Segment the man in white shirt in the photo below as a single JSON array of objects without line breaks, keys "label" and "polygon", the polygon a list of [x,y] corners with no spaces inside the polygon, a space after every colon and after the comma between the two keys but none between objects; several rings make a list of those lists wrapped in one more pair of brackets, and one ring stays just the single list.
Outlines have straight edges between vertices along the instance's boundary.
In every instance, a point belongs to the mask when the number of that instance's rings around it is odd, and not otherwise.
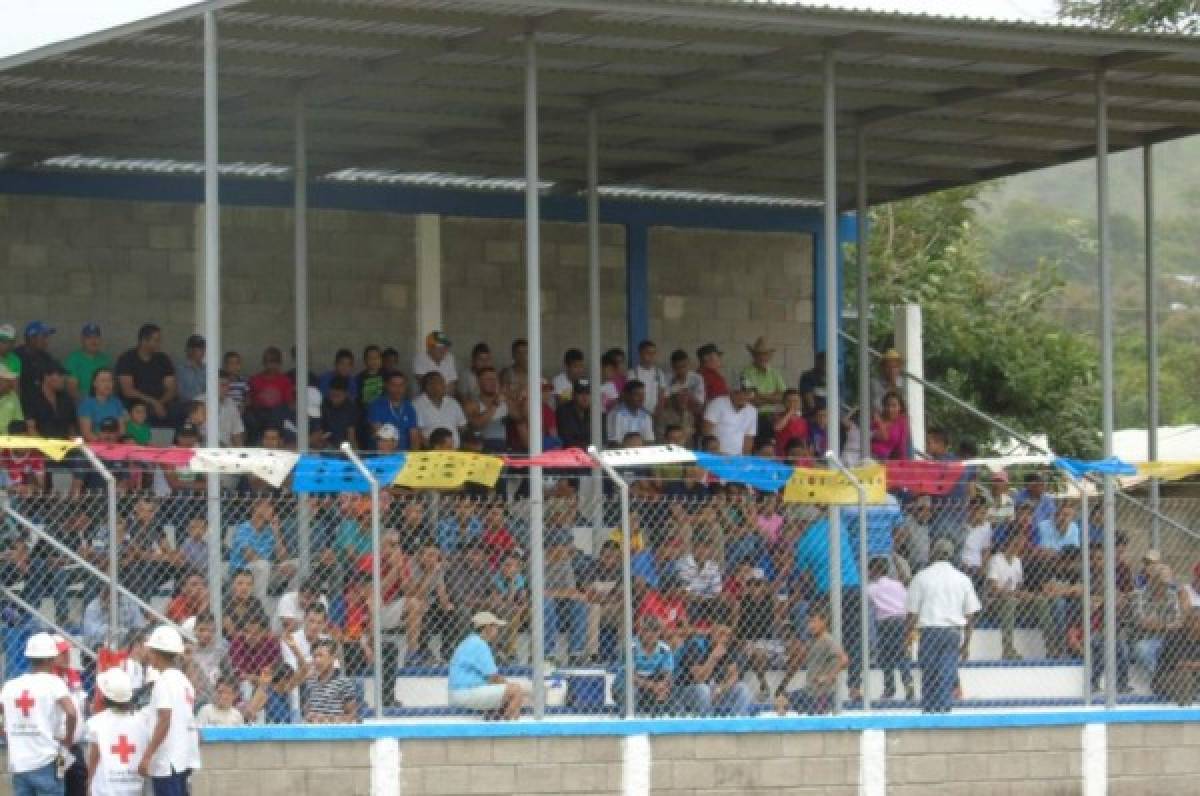
[{"label": "man in white shirt", "polygon": [[653,417],[644,407],[646,388],[641,381],[631,380],[626,383],[621,395],[621,402],[607,416],[607,435],[610,445],[620,445],[628,433],[636,433],[641,435],[643,442],[654,442]]},{"label": "man in white shirt", "polygon": [[989,603],[989,612],[994,612],[999,619],[1002,635],[1002,657],[1006,660],[1021,660],[1013,641],[1018,611],[1033,613],[1039,621],[1048,650],[1056,646],[1050,601],[1045,595],[1025,589],[1023,567],[1020,555],[1026,546],[1025,538],[1021,533],[1009,531],[998,551],[988,559],[986,584]]},{"label": "man in white shirt", "polygon": [[413,400],[413,406],[416,412],[423,447],[428,446],[430,435],[438,428],[445,428],[451,432],[453,440],[453,449],[460,447],[460,434],[468,422],[461,406],[456,399],[447,394],[447,382],[441,372],[435,370],[426,373],[422,378],[422,393]]},{"label": "man in white shirt", "polygon": [[958,662],[968,658],[973,621],[981,606],[970,579],[950,563],[955,553],[953,540],[942,538],[934,542],[931,549],[931,563],[914,577],[909,587],[907,602],[907,638],[920,628],[918,656],[922,671],[922,711],[928,713],[946,713],[950,711],[954,686],[958,678]]},{"label": "man in white shirt", "polygon": [[655,417],[665,401],[667,393],[667,378],[662,369],[657,366],[657,346],[653,341],[643,340],[638,345],[637,349],[638,359],[636,365],[628,371],[628,379],[640,381],[645,387],[644,406]]},{"label": "man in white shirt", "polygon": [[[7,740],[7,756],[14,794],[61,794],[65,783],[55,775],[58,758],[67,754],[66,747],[75,736],[79,716],[65,682],[53,673],[53,665],[58,653],[56,641],[49,634],[39,633],[30,637],[25,648],[25,655],[30,665],[30,671],[5,683],[0,692],[0,710],[3,714],[4,730]],[[58,733],[65,721],[63,734]]]},{"label": "man in white shirt", "polygon": [[296,591],[287,592],[279,598],[271,631],[280,637],[288,632],[300,629],[309,607],[314,604],[319,604],[328,611],[328,601],[322,594],[322,581],[316,577],[309,577],[302,582]]},{"label": "man in white shirt", "polygon": [[151,777],[154,796],[187,796],[189,788],[188,782],[192,771],[200,768],[199,737],[194,715],[195,699],[193,686],[179,668],[184,649],[183,640],[176,629],[162,624],[152,632],[146,643],[148,665],[159,672],[151,693],[151,704],[154,720],[154,728],[138,770],[139,775]]},{"label": "man in white shirt", "polygon": [[427,335],[425,341],[425,350],[415,353],[413,361],[413,374],[419,380],[431,372],[439,372],[445,380],[447,390],[452,394],[456,391],[458,377],[454,355],[450,350],[451,340],[442,331],[434,330]]},{"label": "man in white shirt", "polygon": [[570,348],[565,352],[563,360],[563,370],[554,377],[552,384],[556,406],[562,406],[569,403],[573,397],[575,383],[587,378],[587,367],[583,352],[577,348]]},{"label": "man in white shirt", "polygon": [[718,439],[720,453],[727,455],[749,455],[752,451],[758,425],[758,414],[750,399],[753,393],[753,385],[743,381],[736,384],[730,395],[712,398],[704,413],[704,434],[714,436]]}]

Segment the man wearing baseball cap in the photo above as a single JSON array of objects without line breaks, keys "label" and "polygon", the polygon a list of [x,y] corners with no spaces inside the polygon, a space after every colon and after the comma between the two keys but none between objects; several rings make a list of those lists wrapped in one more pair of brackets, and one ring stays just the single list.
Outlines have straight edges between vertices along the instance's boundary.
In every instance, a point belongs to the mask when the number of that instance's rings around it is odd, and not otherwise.
[{"label": "man wearing baseball cap", "polygon": [[192,684],[179,668],[185,649],[180,632],[168,625],[160,625],[153,630],[145,644],[149,666],[160,673],[152,688],[150,705],[154,719],[153,731],[137,770],[140,776],[151,777],[154,796],[187,796],[189,780],[192,770],[200,768],[199,739],[194,718],[195,693]]},{"label": "man wearing baseball cap", "polygon": [[70,353],[65,360],[65,368],[68,374],[67,389],[77,405],[92,393],[92,385],[95,374],[99,369],[113,369],[113,359],[108,353],[102,350],[102,339],[100,325],[94,322],[89,322],[83,325],[80,335],[80,348]]},{"label": "man wearing baseball cap", "polygon": [[0,709],[3,713],[8,762],[14,794],[64,794],[64,783],[59,773],[60,767],[65,767],[68,754],[65,747],[75,735],[79,715],[64,681],[52,672],[58,649],[54,638],[45,632],[30,637],[26,644],[25,655],[29,663],[30,671],[5,683],[0,692]]},{"label": "man wearing baseball cap", "polygon": [[487,610],[473,614],[472,621],[475,630],[458,645],[449,664],[449,706],[497,714],[502,718],[512,720],[518,719],[525,700],[525,688],[499,675],[491,645],[495,643],[501,630],[507,623]]},{"label": "man wearing baseball cap", "polygon": [[20,358],[19,379],[20,394],[23,405],[27,405],[29,400],[40,388],[43,375],[54,367],[61,367],[58,362],[49,352],[50,337],[55,333],[56,329],[41,321],[31,321],[24,327],[24,343],[13,351]]},{"label": "man wearing baseball cap", "polygon": [[412,371],[415,379],[420,382],[426,374],[433,371],[441,373],[445,381],[447,394],[456,395],[458,377],[454,355],[450,350],[452,344],[450,339],[443,331],[435,330],[426,335],[424,350],[418,352],[414,355]]}]

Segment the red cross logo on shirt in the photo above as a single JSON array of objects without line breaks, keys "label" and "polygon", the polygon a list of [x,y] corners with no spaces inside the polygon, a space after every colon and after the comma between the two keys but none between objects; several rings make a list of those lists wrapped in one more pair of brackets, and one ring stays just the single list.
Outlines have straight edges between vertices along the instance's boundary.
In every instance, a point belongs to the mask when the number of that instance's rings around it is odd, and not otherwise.
[{"label": "red cross logo on shirt", "polygon": [[29,718],[31,709],[35,706],[35,700],[30,694],[28,690],[24,690],[14,704],[22,713],[25,718]]},{"label": "red cross logo on shirt", "polygon": [[137,747],[129,742],[127,736],[123,734],[119,736],[117,744],[111,747],[110,751],[119,757],[122,764],[127,765],[130,761],[133,754],[137,751]]}]

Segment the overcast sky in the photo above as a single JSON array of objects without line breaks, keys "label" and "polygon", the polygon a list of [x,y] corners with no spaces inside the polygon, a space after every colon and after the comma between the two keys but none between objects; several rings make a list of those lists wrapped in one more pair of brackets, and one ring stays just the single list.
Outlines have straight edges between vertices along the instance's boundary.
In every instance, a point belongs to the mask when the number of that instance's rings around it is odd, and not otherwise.
[{"label": "overcast sky", "polygon": [[[76,37],[191,4],[192,0],[0,0],[0,57],[6,57],[59,41]],[[945,13],[949,4],[955,14],[1004,19],[1049,20],[1055,16],[1055,0],[962,0],[953,4],[945,0],[830,0],[829,5],[851,8],[864,8],[924,13]],[[824,0],[795,0],[807,4],[825,5]]]}]

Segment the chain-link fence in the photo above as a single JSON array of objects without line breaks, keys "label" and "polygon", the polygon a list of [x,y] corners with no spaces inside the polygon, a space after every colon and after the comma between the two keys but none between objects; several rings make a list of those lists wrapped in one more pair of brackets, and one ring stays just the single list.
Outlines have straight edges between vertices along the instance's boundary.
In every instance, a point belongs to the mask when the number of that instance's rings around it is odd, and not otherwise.
[{"label": "chain-link fence", "polygon": [[[1160,521],[1133,499],[1117,496],[1113,595],[1116,632],[1107,646],[1102,499],[1053,483],[1012,491],[1003,480],[967,481],[939,496],[897,496],[867,508],[864,539],[857,506],[838,508],[835,529],[827,507],[789,503],[681,464],[622,471],[630,486],[627,565],[619,490],[591,471],[545,471],[541,578],[531,571],[531,507],[527,474],[507,470],[495,487],[424,493],[385,487],[380,494],[380,611],[373,610],[374,549],[371,497],[356,493],[304,495],[225,475],[210,495],[203,475],[133,481],[119,478],[113,529],[109,493],[69,473],[48,490],[10,488],[4,495],[4,618],[11,640],[37,623],[53,624],[92,652],[139,656],[138,630],[166,619],[180,624],[192,639],[187,663],[201,703],[231,698],[252,721],[305,721],[322,639],[332,642],[339,672],[357,685],[356,705],[407,718],[504,710],[501,693],[476,702],[453,697],[467,663],[462,640],[476,633],[487,643],[503,677],[528,689],[540,671],[547,713],[618,715],[624,711],[627,667],[632,667],[635,711],[655,715],[744,715],[925,708],[933,670],[922,628],[909,625],[914,580],[939,557],[967,576],[979,601],[965,658],[948,686],[955,707],[1029,707],[1103,701],[1110,659],[1119,701],[1191,701],[1200,664],[1200,571],[1200,500],[1163,499]],[[114,603],[107,579],[114,568],[119,589]],[[545,654],[541,667],[531,659],[539,638]],[[627,585],[634,628],[624,622]],[[538,585],[545,591],[539,611],[531,598]],[[376,677],[381,678],[382,705],[374,705]],[[485,612],[505,624],[479,626]]]}]

